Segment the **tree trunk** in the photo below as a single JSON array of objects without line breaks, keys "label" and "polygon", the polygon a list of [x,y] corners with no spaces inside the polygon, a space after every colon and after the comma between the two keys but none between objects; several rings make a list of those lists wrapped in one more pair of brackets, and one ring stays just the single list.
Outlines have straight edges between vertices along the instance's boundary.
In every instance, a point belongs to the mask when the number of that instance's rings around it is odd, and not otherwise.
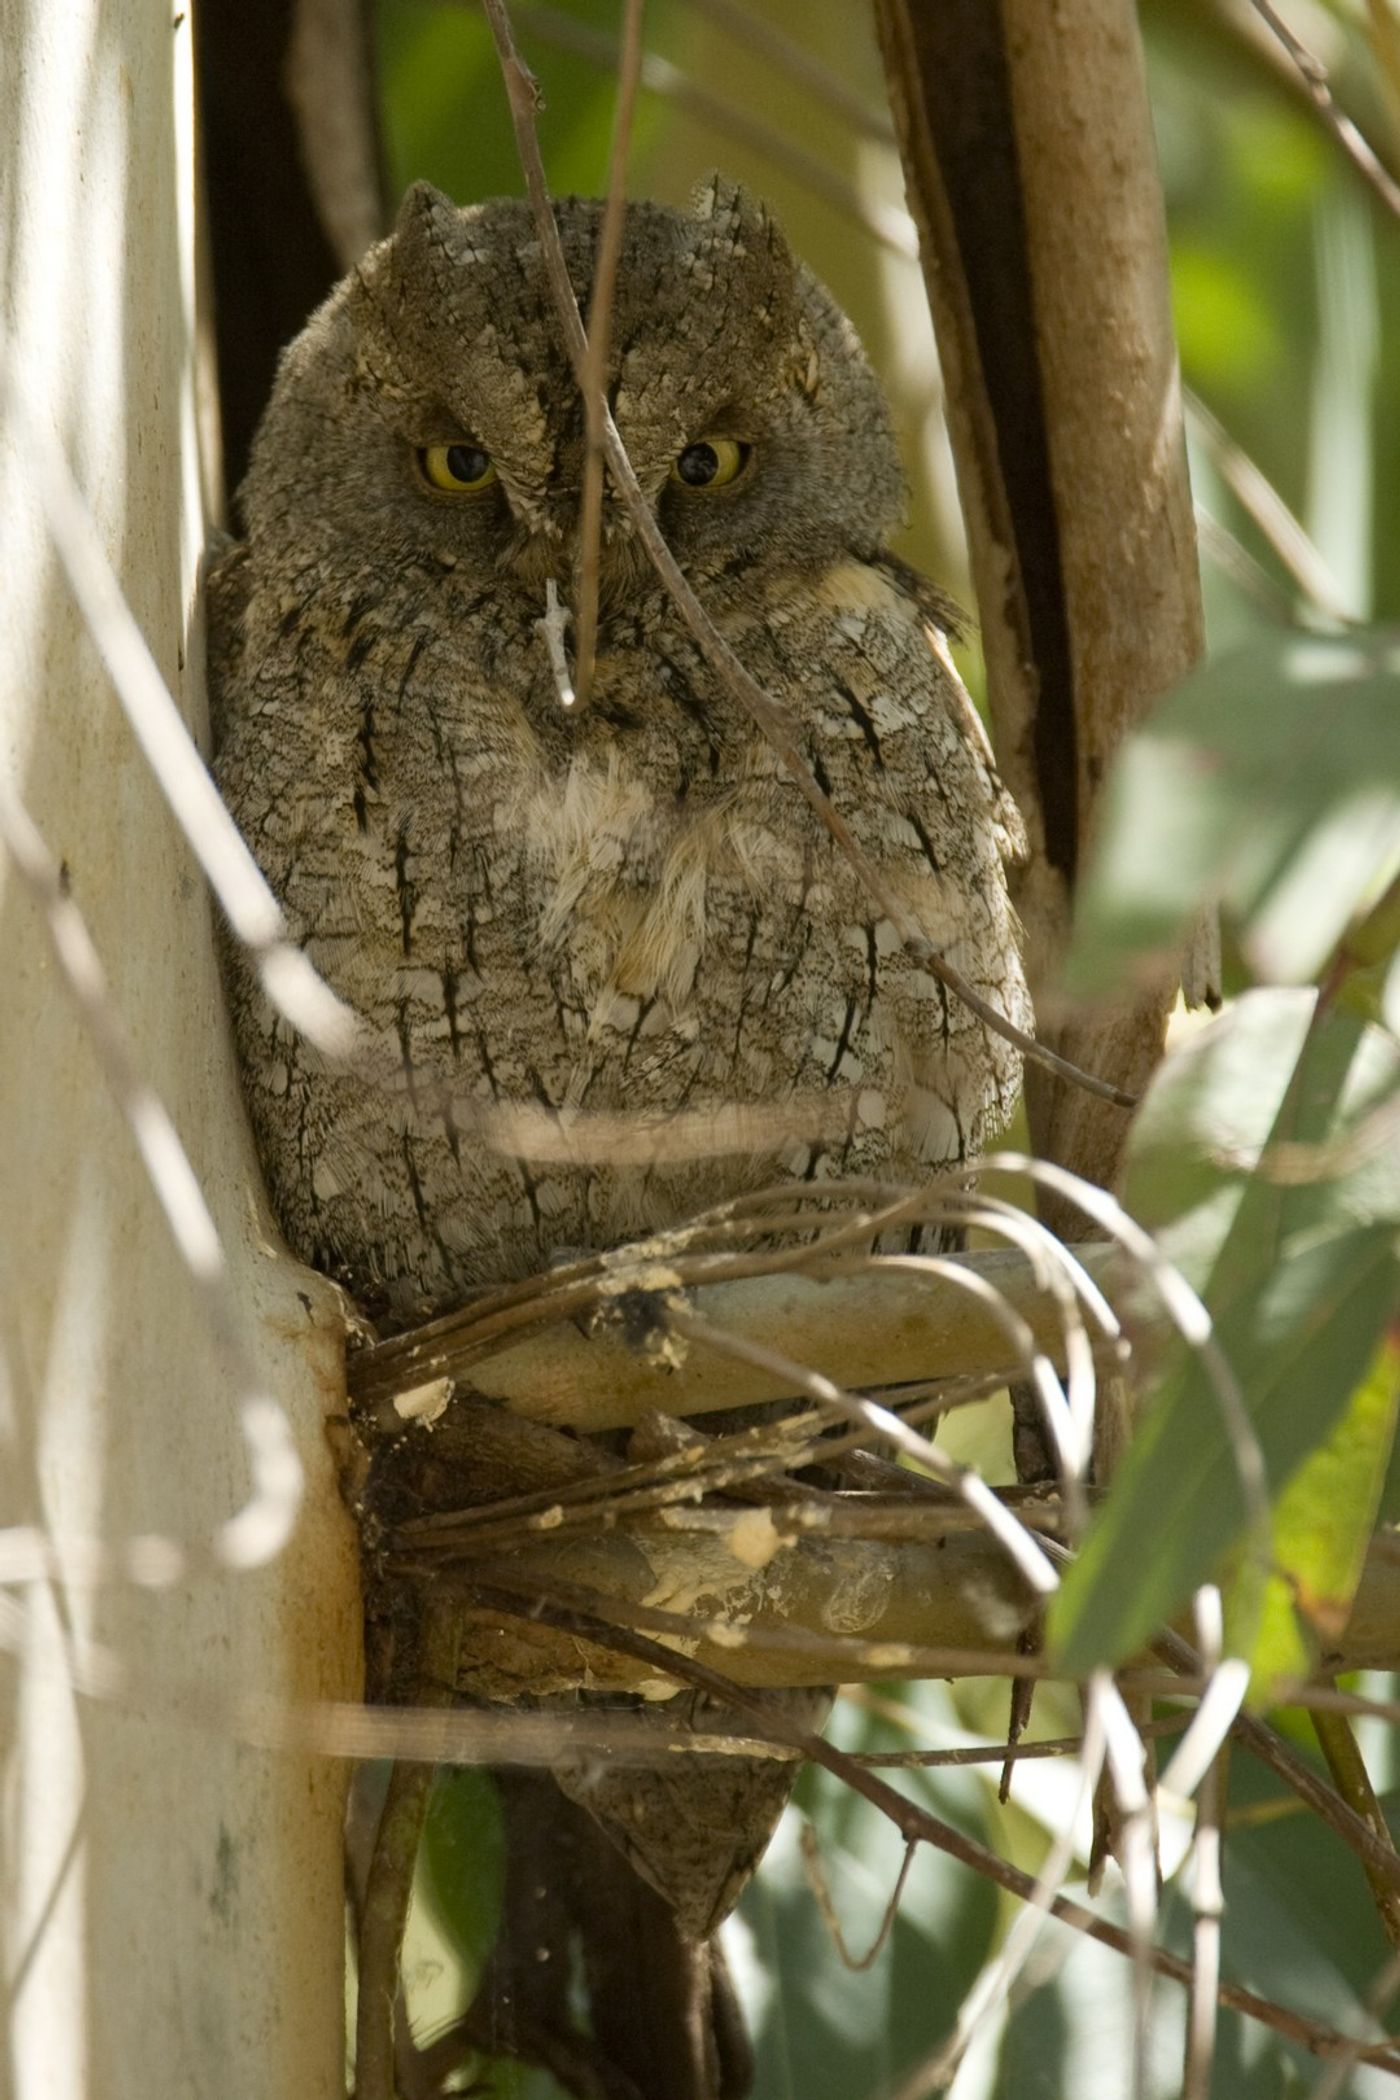
[{"label": "tree trunk", "polygon": [[[1150,702],[1186,672],[1202,651],[1202,618],[1168,282],[1165,220],[1134,0],[948,0],[930,9],[909,0],[876,0],[876,14],[947,387],[949,423],[970,545],[999,761],[1026,817],[1034,851],[1018,896],[1042,1038],[1074,1061],[1136,1093],[1158,1060],[1174,985],[1155,983],[1104,1015],[1061,1014],[1052,1003],[1075,887],[1109,758]],[[1028,1065],[1026,1093],[1034,1151],[1108,1186],[1116,1177],[1128,1123],[1124,1112]],[[1048,1223],[1076,1238],[1084,1229],[1061,1205],[1042,1203]]]},{"label": "tree trunk", "polygon": [[[287,1549],[251,1573],[218,1566],[206,1548],[250,1494],[237,1394],[32,897],[0,853],[0,1085],[8,1110],[0,1126],[0,1434],[4,1521],[36,1532],[11,1536],[7,1573],[32,1571],[43,1533],[53,1565],[5,1604],[4,1639],[22,1658],[4,1672],[0,1927],[6,1995],[0,2091],[19,2100],[187,2100],[191,2092],[339,2097],[343,2088],[342,1766],[248,1750],[226,1725],[229,1702],[355,1696],[360,1648],[356,1558],[321,1427],[341,1388],[340,1323],[332,1293],[283,1254],[252,1192],[257,1182],[228,1044],[205,886],[130,732],[50,546],[27,441],[12,418],[0,432],[7,614],[0,682],[0,783],[36,821],[93,936],[135,1067],[169,1109],[224,1241],[236,1317],[258,1378],[289,1420],[306,1478],[300,1515]],[[196,582],[213,458],[199,415],[210,377],[197,349],[191,21],[157,0],[0,0],[0,233],[7,371],[39,434],[67,452],[128,601],[190,723],[203,722]],[[84,1569],[81,1544],[99,1539],[119,1557],[136,1534],[184,1541],[207,1564],[159,1591]],[[100,1674],[101,1647],[122,1674],[99,1700],[73,1689],[71,1673]]]}]

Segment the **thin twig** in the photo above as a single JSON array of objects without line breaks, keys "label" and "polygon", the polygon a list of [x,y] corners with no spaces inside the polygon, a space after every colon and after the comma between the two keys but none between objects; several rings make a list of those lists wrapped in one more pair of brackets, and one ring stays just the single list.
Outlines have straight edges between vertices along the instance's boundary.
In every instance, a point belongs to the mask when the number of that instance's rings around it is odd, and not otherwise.
[{"label": "thin twig", "polygon": [[[1182,2100],[1209,2100],[1215,2056],[1223,1905],[1221,1877],[1221,1831],[1226,1795],[1227,1750],[1220,1742],[1200,1780],[1194,1836],[1191,1887],[1193,1918],[1192,1977],[1188,2006]],[[1205,1586],[1197,1594],[1195,1613],[1200,1660],[1216,1684],[1222,1663],[1223,1617],[1220,1593],[1214,1586]]]},{"label": "thin twig", "polygon": [[1357,615],[1343,601],[1341,591],[1323,556],[1290,508],[1256,463],[1196,393],[1188,388],[1182,390],[1186,418],[1207,452],[1213,466],[1264,537],[1305,598],[1339,624],[1353,625]]},{"label": "thin twig", "polygon": [[[1400,1894],[1400,1863],[1387,1838],[1384,1842],[1377,1835],[1276,1730],[1249,1713],[1238,1712],[1230,1732],[1356,1855],[1368,1873],[1384,1878],[1390,1888]],[[1204,1681],[1199,1660],[1189,1643],[1168,1628],[1153,1643],[1154,1650],[1190,1676],[1204,1696],[1220,1681],[1222,1664]],[[1393,1725],[1400,1720],[1400,1707],[1390,1705],[1386,1715]],[[1304,1695],[1288,1691],[1288,1703],[1305,1704]],[[1315,1691],[1321,1699],[1324,1688],[1302,1688]]]},{"label": "thin twig", "polygon": [[[1014,1762],[1076,1758],[1083,1755],[1085,1737],[1077,1736],[1023,1740],[1009,1747],[1004,1740],[940,1750],[914,1750],[899,1752],[849,1752],[868,1768],[911,1768],[998,1765],[1009,1758]],[[923,1735],[928,1725],[928,1717],[882,1694],[869,1685],[857,1684],[842,1688],[841,1699],[869,1715],[915,1735]],[[1147,1740],[1179,1732],[1181,1723],[1176,1716],[1140,1723],[1139,1732]]]},{"label": "thin twig", "polygon": [[588,1521],[597,1521],[597,1503],[611,1507],[624,1498],[654,1492],[660,1496],[697,1498],[706,1493],[723,1492],[753,1477],[757,1468],[783,1472],[809,1463],[819,1444],[815,1433],[826,1418],[816,1409],[716,1438],[694,1430],[686,1447],[649,1460],[457,1510],[439,1510],[404,1521],[394,1532],[400,1545],[433,1544],[441,1535],[459,1532],[465,1539],[501,1523],[547,1515],[552,1536],[558,1534],[564,1513],[581,1504]]},{"label": "thin twig", "polygon": [[[921,2100],[949,2085],[969,2046],[984,2024],[1007,1999],[1034,1948],[1052,1905],[1055,1894],[1068,1873],[1075,1855],[1075,1832],[1080,1814],[1094,1796],[1106,1750],[1100,1707],[1091,1700],[1086,1707],[1086,1725],[1081,1751],[1081,1768],[1074,1805],[1065,1815],[1039,1871],[1031,1897],[1014,1922],[999,1952],[983,1969],[960,2006],[954,2026],[929,2055],[908,2074],[892,2100]],[[1016,1746],[1005,1746],[1009,1758],[1017,1755]]]},{"label": "thin twig", "polygon": [[433,1776],[431,1766],[398,1762],[393,1767],[376,1834],[362,1900],[358,1944],[355,2081],[356,2100],[396,2100],[395,2013],[399,1998],[401,1949],[408,1912],[416,1856]]},{"label": "thin twig", "polygon": [[1269,621],[1283,627],[1297,627],[1300,623],[1293,598],[1263,565],[1221,521],[1199,501],[1193,507],[1202,555],[1250,598]]},{"label": "thin twig", "polygon": [[[604,415],[604,439],[613,480],[647,553],[707,663],[764,734],[791,777],[885,916],[897,928],[907,952],[969,1007],[995,1033],[1056,1075],[1126,1109],[1136,1106],[1136,1098],[1118,1086],[1087,1073],[1027,1035],[979,993],[930,940],[907,905],[878,872],[838,809],[823,791],[796,745],[786,712],[763,690],[716,627],[673,557],[639,483],[610,411]],[[582,387],[587,369],[587,342],[552,209],[536,131],[537,87],[515,46],[505,0],[482,0],[499,56],[520,160],[542,250],[548,281],[576,382]]]},{"label": "thin twig", "polygon": [[1333,94],[1326,67],[1283,19],[1269,0],[1251,0],[1251,4],[1290,57],[1323,121],[1375,195],[1392,215],[1400,218],[1400,187],[1352,119],[1340,108]]},{"label": "thin twig", "polygon": [[[1351,2074],[1360,2061],[1361,2040],[1353,2040],[1337,2053],[1332,2063],[1324,2070],[1306,2100],[1343,2100]],[[1377,1976],[1367,1994],[1365,2007],[1379,2027],[1400,1990],[1400,1955],[1392,1955]]]},{"label": "thin twig", "polygon": [[626,0],[606,198],[597,251],[587,325],[587,350],[582,385],[586,433],[575,588],[575,698],[579,708],[587,704],[594,672],[598,617],[599,562],[604,488],[603,420],[607,406],[605,393],[613,306],[625,215],[627,161],[642,54],[644,0]]},{"label": "thin twig", "polygon": [[1030,1532],[1004,1508],[976,1470],[952,1460],[888,1409],[840,1387],[825,1376],[750,1339],[740,1338],[692,1314],[667,1309],[666,1323],[674,1333],[792,1381],[795,1389],[815,1401],[838,1409],[954,1489],[983,1520],[1022,1576],[1039,1595],[1046,1596],[1059,1587],[1059,1576]]},{"label": "thin twig", "polygon": [[843,1967],[852,1973],[865,1973],[871,1968],[886,1944],[898,1914],[903,1893],[917,1850],[917,1841],[907,1840],[903,1860],[877,1930],[864,1954],[857,1956],[851,1953],[837,1915],[821,1861],[819,1840],[811,1822],[804,1818],[800,1830],[801,1857],[809,1888]]},{"label": "thin twig", "polygon": [[[557,581],[551,576],[545,581],[546,611],[544,616],[535,623],[542,638],[548,658],[558,700],[564,711],[573,710],[578,703],[576,689],[571,679],[565,637],[571,614],[559,597]],[[460,1128],[460,1119],[454,1116],[454,1121]]]},{"label": "thin twig", "polygon": [[1393,141],[1400,140],[1400,21],[1393,0],[1367,0],[1368,38],[1380,76],[1389,115]]},{"label": "thin twig", "polygon": [[[1395,1858],[1387,1822],[1376,1795],[1349,1720],[1345,1715],[1315,1712],[1311,1717],[1312,1726],[1339,1795]],[[1384,1876],[1368,1865],[1367,1877],[1380,1923],[1393,1949],[1400,1954],[1400,1894],[1394,1876]],[[1396,1858],[1396,1869],[1400,1872],[1400,1858]]]},{"label": "thin twig", "polygon": [[[591,1538],[619,1529],[640,1540],[659,1537],[729,1538],[743,1513],[732,1500],[696,1506],[700,1492],[717,1490],[727,1496],[753,1482],[762,1482],[765,1492],[743,1501],[761,1506],[784,1543],[806,1537],[936,1545],[945,1539],[987,1529],[980,1511],[956,1504],[949,1506],[913,1494],[878,1498],[808,1490],[797,1500],[791,1482],[774,1488],[771,1475],[783,1461],[770,1456],[727,1467],[719,1482],[665,1482],[624,1493],[599,1492],[589,1503],[564,1505],[558,1501],[534,1515],[490,1520],[493,1506],[444,1514],[449,1519],[429,1533],[412,1524],[391,1531],[386,1542],[395,1551],[421,1558],[438,1553],[454,1561],[558,1542],[581,1530]],[[1061,1532],[1065,1519],[1060,1504],[1026,1510],[1019,1520],[1029,1531]],[[824,1463],[825,1451],[817,1444],[789,1462]]]}]

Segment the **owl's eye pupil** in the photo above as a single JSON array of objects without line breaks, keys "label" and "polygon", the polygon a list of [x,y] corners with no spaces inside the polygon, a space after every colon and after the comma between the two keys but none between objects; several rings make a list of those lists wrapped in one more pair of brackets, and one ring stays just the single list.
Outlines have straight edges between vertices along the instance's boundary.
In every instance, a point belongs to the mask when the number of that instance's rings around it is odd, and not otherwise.
[{"label": "owl's eye pupil", "polygon": [[457,444],[446,449],[445,460],[446,466],[453,477],[460,482],[469,483],[481,480],[489,470],[491,462],[488,454],[479,447]]},{"label": "owl's eye pupil", "polygon": [[693,490],[719,490],[736,481],[744,471],[753,448],[750,444],[727,436],[713,435],[693,441],[673,458],[669,475],[673,482]]},{"label": "owl's eye pupil", "polygon": [[703,487],[712,482],[720,469],[720,460],[715,447],[706,442],[699,442],[691,445],[681,452],[677,461],[677,471],[683,481],[692,487]]},{"label": "owl's eye pupil", "polygon": [[418,468],[427,485],[441,494],[455,496],[479,494],[491,487],[498,477],[489,453],[472,441],[454,441],[435,444],[419,449],[416,454]]}]

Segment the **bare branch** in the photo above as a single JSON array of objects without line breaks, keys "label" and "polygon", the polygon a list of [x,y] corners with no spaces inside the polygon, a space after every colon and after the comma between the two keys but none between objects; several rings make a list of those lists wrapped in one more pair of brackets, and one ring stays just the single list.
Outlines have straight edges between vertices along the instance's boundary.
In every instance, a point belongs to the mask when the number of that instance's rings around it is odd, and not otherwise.
[{"label": "bare branch", "polygon": [[626,0],[606,199],[597,252],[587,326],[587,351],[582,386],[586,425],[586,446],[581,502],[575,590],[575,696],[577,705],[585,706],[591,690],[597,639],[599,563],[604,487],[603,420],[607,411],[605,392],[613,305],[625,214],[627,159],[642,56],[643,0]]},{"label": "bare branch", "polygon": [[1188,425],[1200,440],[1218,474],[1259,529],[1302,594],[1330,618],[1344,625],[1354,624],[1355,612],[1343,602],[1341,590],[1319,550],[1263,471],[1196,394],[1183,387],[1183,404]]},{"label": "bare branch", "polygon": [[[362,1350],[349,1360],[348,1379],[352,1400],[370,1430],[401,1435],[406,1419],[397,1399],[437,1379],[469,1377],[474,1389],[538,1420],[565,1421],[581,1431],[634,1423],[653,1407],[684,1416],[795,1396],[793,1386],[771,1368],[725,1366],[693,1352],[669,1370],[648,1362],[613,1325],[585,1336],[573,1322],[597,1310],[600,1295],[594,1281],[561,1282],[547,1313],[523,1299],[497,1312],[495,1295],[428,1326]],[[778,1250],[738,1271],[702,1257],[672,1260],[678,1285],[699,1290],[698,1304],[712,1323],[823,1367],[848,1387],[893,1386],[957,1373],[1006,1377],[1019,1369],[1002,1319],[944,1278],[884,1268],[879,1258],[840,1270],[817,1248],[783,1256]],[[1024,1318],[1037,1349],[1062,1361],[1062,1329],[1057,1302],[1039,1287],[1032,1264],[1016,1252],[996,1251],[946,1257],[953,1267],[992,1284],[1002,1305]],[[1088,1274],[1102,1278],[1112,1267],[1109,1247],[1080,1247]],[[632,1273],[616,1271],[619,1281],[645,1291],[648,1273],[641,1262]]]},{"label": "bare branch", "polygon": [[1298,72],[1321,119],[1386,210],[1400,219],[1400,188],[1353,120],[1341,109],[1333,95],[1326,67],[1288,25],[1270,0],[1250,0],[1253,7],[1286,52]]}]

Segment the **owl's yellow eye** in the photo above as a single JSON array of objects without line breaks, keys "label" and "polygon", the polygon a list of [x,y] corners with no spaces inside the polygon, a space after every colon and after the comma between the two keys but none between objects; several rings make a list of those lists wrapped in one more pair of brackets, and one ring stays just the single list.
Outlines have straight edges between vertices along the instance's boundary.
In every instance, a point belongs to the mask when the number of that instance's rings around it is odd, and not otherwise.
[{"label": "owl's yellow eye", "polygon": [[460,441],[452,444],[437,444],[420,449],[417,456],[421,472],[431,487],[447,494],[476,494],[491,486],[498,477],[489,453],[475,443]]},{"label": "owl's yellow eye", "polygon": [[718,489],[732,482],[744,471],[752,449],[748,444],[715,435],[693,442],[677,455],[670,468],[670,480],[694,491]]}]

